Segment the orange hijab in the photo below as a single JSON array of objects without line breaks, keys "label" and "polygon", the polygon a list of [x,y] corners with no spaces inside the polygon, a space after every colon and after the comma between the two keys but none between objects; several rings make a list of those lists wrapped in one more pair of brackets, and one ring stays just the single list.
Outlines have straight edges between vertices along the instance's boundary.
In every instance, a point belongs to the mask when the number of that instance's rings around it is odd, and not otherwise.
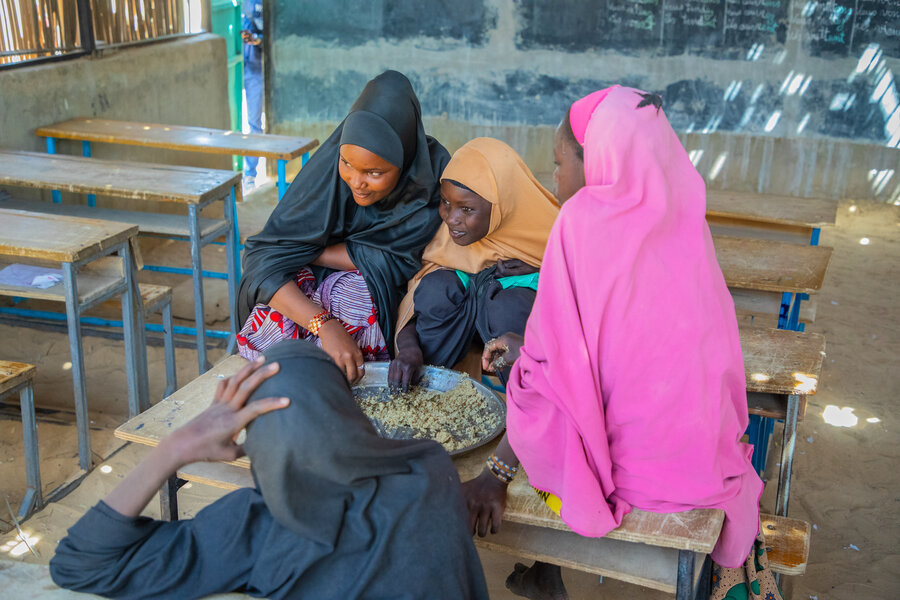
[{"label": "orange hijab", "polygon": [[484,238],[467,246],[459,246],[452,240],[446,223],[441,224],[436,235],[424,250],[421,269],[408,284],[408,291],[400,305],[396,332],[400,331],[414,316],[413,294],[422,278],[429,273],[441,268],[453,269],[475,274],[492,265],[499,259],[518,259],[534,267],[540,267],[551,228],[559,212],[558,204],[554,196],[538,182],[518,154],[508,144],[492,138],[475,138],[455,152],[440,178],[442,182],[449,179],[464,185],[492,204],[489,230]]}]

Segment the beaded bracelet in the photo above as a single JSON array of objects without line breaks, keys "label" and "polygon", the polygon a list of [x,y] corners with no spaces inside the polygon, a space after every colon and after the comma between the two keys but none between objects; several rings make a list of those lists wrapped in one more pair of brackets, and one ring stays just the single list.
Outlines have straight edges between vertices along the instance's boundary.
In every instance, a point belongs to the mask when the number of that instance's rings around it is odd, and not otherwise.
[{"label": "beaded bracelet", "polygon": [[321,326],[328,321],[335,319],[327,310],[323,310],[314,316],[310,321],[307,327],[311,334],[318,336]]},{"label": "beaded bracelet", "polygon": [[512,476],[516,474],[518,470],[518,466],[513,467],[509,465],[504,462],[493,452],[488,459],[493,462],[500,467],[503,471]]},{"label": "beaded bracelet", "polygon": [[493,454],[486,460],[486,466],[494,477],[505,484],[509,484],[511,482],[518,470],[518,467],[512,467],[501,460]]},{"label": "beaded bracelet", "polygon": [[487,461],[486,465],[490,473],[498,480],[503,483],[507,485],[512,481],[512,477],[509,476],[498,469],[494,464],[489,461]]}]

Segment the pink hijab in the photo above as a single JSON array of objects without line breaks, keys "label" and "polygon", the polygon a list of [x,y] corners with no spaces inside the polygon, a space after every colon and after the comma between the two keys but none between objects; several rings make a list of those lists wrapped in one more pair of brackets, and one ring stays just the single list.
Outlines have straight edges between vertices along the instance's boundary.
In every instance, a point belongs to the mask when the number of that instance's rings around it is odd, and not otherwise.
[{"label": "pink hijab", "polygon": [[508,388],[508,437],[533,486],[561,497],[561,517],[576,533],[599,538],[618,526],[632,507],[655,512],[678,512],[698,508],[721,508],[726,515],[723,531],[712,556],[721,566],[740,567],[748,556],[758,529],[758,502],[763,485],[750,464],[751,447],[739,441],[748,423],[745,375],[733,303],[716,260],[712,240],[705,219],[705,186],[662,112],[652,105],[636,109],[642,98],[640,90],[616,86],[590,94],[573,105],[569,117],[577,140],[583,142],[586,183],[562,208],[548,241],[535,306],[528,322],[521,356],[514,366]]}]

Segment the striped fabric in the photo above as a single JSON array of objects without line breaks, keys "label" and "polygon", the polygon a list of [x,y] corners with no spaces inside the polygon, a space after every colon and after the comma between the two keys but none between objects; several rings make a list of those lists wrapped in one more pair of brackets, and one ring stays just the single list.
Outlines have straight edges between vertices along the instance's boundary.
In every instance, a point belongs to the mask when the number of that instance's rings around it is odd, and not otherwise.
[{"label": "striped fabric", "polygon": [[[377,312],[365,281],[359,271],[343,271],[330,274],[317,288],[315,276],[305,267],[297,274],[296,282],[300,290],[315,303],[321,306],[337,318],[361,349],[365,361],[376,361],[389,360],[387,346],[377,321]],[[275,343],[284,339],[307,339],[321,347],[321,340],[277,311],[266,305],[257,304],[237,337],[239,354],[245,358],[253,360]]]}]

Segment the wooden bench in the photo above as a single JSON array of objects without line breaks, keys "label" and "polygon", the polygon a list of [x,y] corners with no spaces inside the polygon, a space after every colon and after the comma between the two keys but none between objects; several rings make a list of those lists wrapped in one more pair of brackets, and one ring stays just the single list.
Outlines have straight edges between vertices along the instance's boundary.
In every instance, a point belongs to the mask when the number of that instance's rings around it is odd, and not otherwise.
[{"label": "wooden bench", "polygon": [[772,195],[709,189],[707,193],[707,221],[713,234],[741,237],[751,237],[809,245],[817,245],[821,227],[835,224],[838,203],[834,200]]},{"label": "wooden bench", "polygon": [[287,188],[285,168],[287,162],[300,156],[303,166],[308,159],[308,153],[319,144],[318,140],[309,138],[266,134],[244,134],[240,132],[207,128],[123,121],[85,117],[80,117],[35,129],[36,135],[46,137],[48,153],[56,154],[56,139],[81,140],[83,155],[90,156],[90,142],[119,144],[218,154],[264,157],[277,161],[278,184],[278,199],[282,198]]},{"label": "wooden bench", "polygon": [[42,491],[38,448],[36,419],[33,392],[33,381],[35,373],[35,366],[25,363],[0,360],[0,399],[16,394],[19,396],[24,442],[27,491],[18,511],[18,519],[25,519],[36,509],[42,505]]},{"label": "wooden bench", "polygon": [[[587,538],[572,532],[558,516],[549,509],[531,487],[524,472],[518,475],[509,488],[503,523],[498,533],[474,540],[477,546],[519,557],[543,561],[675,594],[680,598],[707,597],[698,593],[703,581],[701,570],[703,559],[715,547],[725,514],[720,510],[700,509],[674,514],[664,514],[634,510],[624,518],[622,524],[603,538]],[[789,575],[800,575],[805,572],[808,559],[810,530],[808,522],[763,514],[761,521],[769,553],[770,566],[774,572]],[[178,470],[180,480],[231,490],[255,486],[249,468],[221,463],[195,463]],[[470,480],[479,474],[493,446],[454,459],[462,481]],[[681,585],[688,590],[686,595],[679,591],[679,569],[692,577],[681,580]]]},{"label": "wooden bench", "polygon": [[[42,214],[0,208],[0,261],[62,265],[63,284],[44,289],[11,285],[0,285],[0,295],[65,302],[68,328],[81,468],[87,471],[91,469],[91,458],[84,361],[80,317],[85,310],[112,297],[121,295],[122,319],[124,326],[126,372],[129,392],[129,413],[133,416],[149,405],[149,400],[142,306],[136,278],[136,255],[133,250],[136,241],[137,227],[113,222]],[[111,272],[106,256],[119,265],[117,272]],[[0,169],[6,168],[0,157]]]},{"label": "wooden bench", "polygon": [[[239,260],[239,248],[235,204],[241,193],[240,176],[234,172],[161,165],[148,165],[125,162],[25,152],[0,151],[0,184],[83,193],[95,193],[124,198],[181,204],[187,206],[188,215],[174,217],[137,211],[91,212],[98,209],[86,206],[73,206],[65,208],[49,203],[35,202],[24,205],[15,200],[1,201],[0,206],[17,207],[27,206],[27,210],[69,216],[110,219],[117,222],[133,223],[145,234],[170,236],[190,242],[191,269],[184,269],[164,266],[146,265],[145,269],[190,275],[193,280],[197,345],[199,373],[208,368],[202,278],[206,276],[226,279],[228,283],[229,302],[232,306],[236,296]],[[202,271],[201,249],[223,235],[226,240],[227,274]],[[200,219],[200,211],[214,202],[223,202],[224,219]],[[236,315],[231,312],[231,332],[221,332],[221,336],[234,342],[230,333],[237,330]]]}]

